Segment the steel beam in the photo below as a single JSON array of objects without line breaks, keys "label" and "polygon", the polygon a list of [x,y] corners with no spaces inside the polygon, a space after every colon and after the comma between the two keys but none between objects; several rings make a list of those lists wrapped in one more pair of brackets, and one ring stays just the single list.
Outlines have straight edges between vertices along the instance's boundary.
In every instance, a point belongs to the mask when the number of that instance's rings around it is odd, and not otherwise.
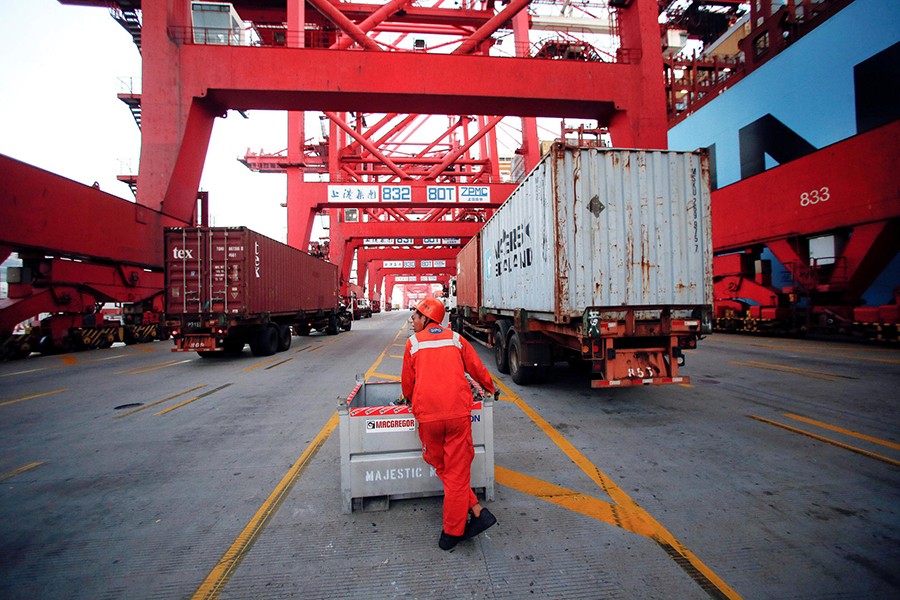
[{"label": "steel beam", "polygon": [[163,269],[163,228],[169,226],[184,226],[188,223],[8,157],[0,154],[0,246],[11,247],[18,251],[31,250],[53,255],[127,264],[152,269]]}]

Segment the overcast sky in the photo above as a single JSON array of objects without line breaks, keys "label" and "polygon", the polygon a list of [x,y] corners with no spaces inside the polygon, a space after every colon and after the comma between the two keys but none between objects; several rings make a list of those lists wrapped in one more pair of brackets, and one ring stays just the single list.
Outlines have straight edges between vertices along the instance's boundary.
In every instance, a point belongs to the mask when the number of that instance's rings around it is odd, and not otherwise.
[{"label": "overcast sky", "polygon": [[[129,34],[102,8],[66,6],[54,0],[0,0],[0,125],[0,153],[88,185],[96,181],[104,191],[129,200],[134,198],[128,186],[115,178],[120,174],[138,171],[141,135],[128,108],[116,97],[130,77],[140,86],[141,57]],[[286,147],[286,117],[284,112],[252,111],[248,121],[235,114],[216,120],[200,188],[209,191],[213,226],[243,225],[284,242],[286,235],[285,182],[284,175],[253,174],[236,160],[249,148],[275,153]]]}]

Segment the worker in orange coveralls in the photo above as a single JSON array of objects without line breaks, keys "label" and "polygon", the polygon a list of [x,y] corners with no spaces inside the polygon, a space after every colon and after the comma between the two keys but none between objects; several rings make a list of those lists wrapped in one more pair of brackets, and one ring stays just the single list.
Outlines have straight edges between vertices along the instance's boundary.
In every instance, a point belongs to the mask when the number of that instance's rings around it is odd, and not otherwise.
[{"label": "worker in orange coveralls", "polygon": [[411,400],[412,411],[418,422],[418,431],[423,447],[423,459],[434,468],[444,487],[443,528],[438,544],[441,549],[450,550],[461,541],[475,536],[496,523],[496,517],[480,505],[470,486],[471,465],[474,455],[471,421],[472,391],[464,373],[468,373],[491,395],[495,390],[492,378],[470,344],[457,333],[441,327],[445,308],[436,298],[426,298],[418,304],[411,319],[415,333],[407,341],[403,359],[402,378],[402,394]]}]

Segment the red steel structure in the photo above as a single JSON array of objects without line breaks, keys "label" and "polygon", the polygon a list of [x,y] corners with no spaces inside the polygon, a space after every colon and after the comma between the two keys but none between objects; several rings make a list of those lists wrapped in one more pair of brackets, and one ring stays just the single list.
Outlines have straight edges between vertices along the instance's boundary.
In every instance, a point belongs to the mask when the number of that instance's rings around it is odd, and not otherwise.
[{"label": "red steel structure", "polygon": [[[330,214],[329,257],[339,266],[344,294],[354,279],[375,294],[384,281],[388,288],[414,282],[418,289],[453,272],[451,254],[472,237],[514,187],[502,175],[498,131],[514,123],[517,172],[527,172],[540,157],[536,118],[592,119],[617,147],[665,148],[667,127],[665,67],[660,51],[659,12],[671,4],[645,0],[585,0],[581,2],[465,0],[449,8],[442,1],[363,4],[325,0],[246,0],[232,3],[122,0],[59,0],[64,4],[105,6],[132,35],[143,56],[143,94],[124,94],[142,132],[141,173],[125,176],[138,196],[136,205],[2,157],[0,172],[4,228],[0,232],[0,256],[18,251],[24,262],[0,307],[0,355],[16,323],[41,311],[63,316],[45,337],[58,348],[57,329],[85,331],[102,301],[130,302],[134,312],[152,314],[160,284],[162,228],[205,223],[197,208],[198,186],[214,120],[232,110],[288,110],[288,148],[278,154],[248,153],[244,162],[255,171],[287,173],[288,243],[307,249],[315,215]],[[846,314],[860,288],[878,266],[874,254],[896,233],[896,208],[880,227],[869,223],[831,224],[859,232],[843,246],[837,268],[794,267],[798,290],[829,290],[825,312]],[[792,15],[754,4],[755,25],[743,45],[752,44],[754,68],[781,48],[760,42],[766,31],[789,27],[788,37],[798,35],[847,2],[792,0]],[[818,169],[843,142],[789,168],[784,166],[715,193],[737,212],[713,209],[720,215],[740,214],[785,174]],[[771,240],[756,230],[743,231],[733,246],[751,256],[764,244],[789,265],[804,264],[792,231],[770,228]],[[197,4],[233,10],[243,21],[238,31],[193,26],[192,10]],[[322,112],[327,133],[320,142],[304,131],[307,111]],[[584,39],[583,32],[600,33],[613,39],[613,51],[598,50]],[[896,203],[896,186],[888,182],[870,196]],[[728,246],[728,224],[714,229],[717,253]],[[731,0],[697,0],[693,4],[735,6]],[[825,221],[812,220],[807,234],[821,233]],[[877,158],[879,146],[866,145],[858,152]],[[75,346],[99,343],[77,332]],[[460,201],[468,187],[480,191],[467,202]],[[783,294],[775,302],[759,306],[784,307]],[[857,194],[857,209],[870,200]],[[741,297],[732,288],[722,299]],[[550,32],[535,42],[534,31]],[[765,284],[764,272],[753,280]]]},{"label": "red steel structure", "polygon": [[[895,121],[713,192],[714,287],[717,324],[720,329],[780,333],[800,333],[806,331],[853,333],[869,339],[898,340],[900,316],[896,297],[892,305],[870,307],[858,306],[859,299],[900,250],[900,191],[895,173],[900,157],[896,141],[900,133],[900,121]],[[773,287],[771,267],[761,254],[767,248],[789,272],[789,285]],[[810,250],[811,239],[823,239],[831,249],[817,257]]]},{"label": "red steel structure", "polygon": [[[470,238],[514,187],[500,179],[496,129],[505,116],[520,118],[521,134],[516,150],[526,171],[539,158],[536,117],[593,119],[620,146],[664,148],[666,144],[666,120],[656,3],[649,0],[613,0],[584,3],[579,10],[617,39],[616,50],[603,55],[577,39],[567,24],[556,26],[555,39],[533,48],[528,31],[555,27],[539,20],[541,8],[561,9],[566,3],[513,0],[504,4],[467,0],[448,8],[442,1],[393,0],[379,5],[323,0],[240,0],[232,4],[178,0],[145,3],[138,0],[60,0],[65,4],[106,7],[132,35],[143,57],[142,93],[123,96],[142,131],[140,173],[126,178],[136,192],[137,204],[112,201],[103,193],[12,162],[4,165],[4,221],[24,224],[4,229],[0,242],[4,257],[17,250],[25,261],[14,297],[0,305],[0,334],[7,340],[17,320],[31,309],[73,316],[73,327],[100,302],[132,299],[142,308],[150,308],[160,289],[162,227],[204,223],[197,211],[198,187],[214,121],[231,110],[288,110],[288,146],[278,168],[287,172],[288,242],[306,250],[315,214],[330,211],[330,257],[340,268],[344,289],[350,282],[354,250],[368,239],[460,239],[456,244],[392,245],[422,256],[455,247]],[[355,277],[447,277],[453,261],[443,268],[385,269],[383,259],[368,259],[364,252]],[[234,11],[255,33],[194,26],[193,9]],[[332,202],[333,186],[396,186],[404,192],[398,197],[382,192],[378,202]],[[89,268],[101,264],[116,274],[99,295],[79,284],[80,304],[72,303],[72,294],[46,292],[95,279]],[[329,121],[325,144],[307,144],[304,111],[321,111]],[[419,115],[452,115],[445,129],[413,143],[411,132],[427,129]],[[490,52],[504,35],[512,35],[514,50],[508,57]],[[50,226],[26,227],[31,220],[27,215],[53,214],[56,218]],[[478,186],[476,202],[462,204],[463,186]],[[33,180],[12,192],[7,183],[23,173]],[[73,195],[84,199],[79,211],[70,202],[45,202]],[[110,231],[125,233],[127,244],[108,243]],[[328,183],[305,181],[312,172],[328,177]],[[362,217],[349,223],[346,210],[355,208]],[[445,188],[431,203],[429,187]],[[59,268],[60,262],[75,257],[80,261]],[[52,277],[66,270],[65,281]]]},{"label": "red steel structure", "polygon": [[[330,211],[331,259],[340,265],[345,285],[351,280],[348,258],[356,241],[367,237],[396,238],[412,227],[420,237],[447,237],[451,228],[468,238],[480,228],[479,222],[511,192],[513,185],[500,181],[496,128],[504,116],[521,117],[523,126],[517,149],[527,171],[540,156],[535,117],[594,118],[619,146],[666,147],[666,128],[656,4],[648,0],[586,3],[620,39],[618,54],[604,58],[598,54],[555,60],[529,42],[529,30],[540,18],[529,0],[462,2],[455,6],[396,0],[379,5],[324,1],[233,1],[233,9],[256,34],[252,46],[242,38],[228,37],[224,44],[212,39],[209,28],[198,28],[192,18],[193,2],[143,3],[125,0],[115,3],[123,13],[141,9],[140,47],[143,55],[143,93],[140,99],[142,137],[141,170],[137,178],[137,202],[177,215],[190,215],[214,119],[229,110],[273,109],[288,110],[288,149],[276,155],[249,155],[245,159],[250,168],[287,173],[288,243],[306,249],[316,213]],[[336,185],[397,184],[410,187],[409,202],[341,203],[340,208],[360,208],[365,222],[347,224],[328,196],[328,186]],[[482,185],[490,189],[489,200],[471,204],[428,202],[428,186]],[[305,132],[303,111],[322,111],[329,121],[326,143],[310,143]],[[412,133],[424,129],[429,115],[454,115],[444,129],[413,142]],[[511,32],[515,40],[513,57],[491,55],[499,34]],[[305,181],[306,174],[326,174],[328,183]],[[109,5],[91,0],[63,0],[68,4]],[[573,43],[571,31],[558,31],[556,37]],[[540,2],[545,7],[564,3]]]}]

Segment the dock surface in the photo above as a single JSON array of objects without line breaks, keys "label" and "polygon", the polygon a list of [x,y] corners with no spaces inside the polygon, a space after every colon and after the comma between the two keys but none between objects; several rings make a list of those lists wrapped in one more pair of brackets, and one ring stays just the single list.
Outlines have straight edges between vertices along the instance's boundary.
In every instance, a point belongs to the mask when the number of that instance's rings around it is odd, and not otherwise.
[{"label": "dock surface", "polygon": [[586,374],[560,364],[542,383],[522,388],[496,371],[491,351],[475,346],[503,393],[494,408],[496,498],[487,504],[500,523],[450,552],[440,551],[441,497],[391,501],[388,510],[342,514],[336,405],[351,392],[357,380],[398,380],[410,312],[401,310],[354,322],[352,332],[293,338],[292,348],[275,356],[204,359],[193,353],[173,353],[171,341],[0,363],[0,598],[328,598],[755,598],[900,598],[900,350],[877,346],[715,334],[690,351],[682,371],[691,384],[592,391]]}]

